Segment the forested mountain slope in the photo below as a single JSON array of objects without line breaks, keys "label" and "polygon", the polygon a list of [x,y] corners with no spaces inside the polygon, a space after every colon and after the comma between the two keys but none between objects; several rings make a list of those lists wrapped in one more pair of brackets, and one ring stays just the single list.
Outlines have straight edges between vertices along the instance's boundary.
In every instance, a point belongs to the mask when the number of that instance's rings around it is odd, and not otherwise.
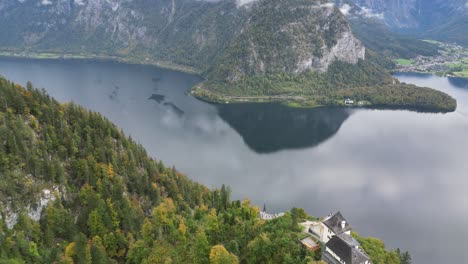
[{"label": "forested mountain slope", "polygon": [[445,42],[447,41],[452,42],[458,43],[465,46],[468,46],[468,34],[465,32],[468,32],[468,5],[467,3],[465,12],[463,16],[457,16],[453,17],[447,21],[428,30],[418,35],[423,38],[430,38]]},{"label": "forested mountain slope", "polygon": [[[291,0],[287,1],[267,0],[249,1],[227,0],[223,1],[167,0],[154,2],[141,0],[131,1],[118,0],[111,2],[103,0],[62,0],[46,1],[28,0],[24,1],[6,0],[0,7],[0,24],[4,25],[0,30],[0,47],[5,50],[18,51],[35,51],[83,54],[97,54],[165,61],[192,67],[202,71],[218,67],[226,59],[241,51],[243,57],[235,59],[254,59],[246,65],[239,65],[239,61],[231,67],[242,67],[241,72],[261,72],[273,70],[291,72],[301,72],[308,69],[326,71],[329,64],[336,60],[356,63],[358,59],[364,59],[364,48],[352,34],[346,21],[337,8],[325,0]],[[272,43],[274,34],[285,38],[283,42]]]},{"label": "forested mountain slope", "polygon": [[[300,231],[295,224],[298,220],[289,215],[278,221],[267,223],[258,220],[258,210],[246,201],[230,202],[230,190],[223,186],[220,190],[212,191],[201,185],[191,181],[173,168],[167,168],[162,163],[149,158],[143,148],[127,137],[105,118],[71,103],[62,105],[41,91],[35,90],[30,86],[26,89],[0,78],[0,153],[0,213],[0,259],[8,259],[13,263],[107,263],[209,263],[210,259],[216,263],[255,263],[259,257],[274,262],[306,263],[312,257],[297,242]],[[262,239],[269,239],[273,254],[266,254],[257,251]]]},{"label": "forested mountain slope", "polygon": [[235,0],[223,1],[167,0],[156,1],[146,0],[127,1],[123,0],[110,1],[104,0],[53,0],[49,1],[29,0],[24,1],[6,0],[0,3],[0,47],[12,51],[27,51],[81,54],[98,54],[117,57],[165,61],[201,69],[212,62],[213,58],[219,53],[240,29],[245,20],[246,9],[238,7]]},{"label": "forested mountain slope", "polygon": [[[303,236],[297,222],[307,217],[302,209],[294,209],[283,217],[268,222],[258,219],[258,209],[250,204],[248,200],[230,202],[230,189],[223,186],[218,190],[211,190],[190,180],[174,168],[169,168],[148,156],[144,149],[98,113],[92,112],[72,103],[60,104],[43,91],[36,90],[29,84],[25,89],[0,77],[0,177],[0,263],[224,263],[309,263],[321,255],[315,255],[301,246],[298,239]],[[387,263],[399,263],[398,253],[385,251],[384,244],[377,240],[361,238],[373,259],[387,259],[392,261]]]}]

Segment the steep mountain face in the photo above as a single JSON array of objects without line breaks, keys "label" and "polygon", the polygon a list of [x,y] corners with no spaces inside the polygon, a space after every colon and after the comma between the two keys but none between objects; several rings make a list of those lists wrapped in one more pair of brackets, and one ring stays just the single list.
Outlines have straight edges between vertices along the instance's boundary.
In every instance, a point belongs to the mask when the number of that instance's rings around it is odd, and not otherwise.
[{"label": "steep mountain face", "polygon": [[365,48],[357,38],[353,35],[350,27],[345,18],[333,4],[322,1],[293,0],[289,1],[270,0],[254,3],[251,8],[250,15],[241,33],[234,41],[225,54],[215,65],[217,75],[225,78],[231,82],[237,81],[244,76],[260,75],[276,73],[288,73],[299,74],[310,70],[322,72],[326,72],[330,64],[336,61],[340,61],[352,64],[356,64],[359,60],[365,59]]}]

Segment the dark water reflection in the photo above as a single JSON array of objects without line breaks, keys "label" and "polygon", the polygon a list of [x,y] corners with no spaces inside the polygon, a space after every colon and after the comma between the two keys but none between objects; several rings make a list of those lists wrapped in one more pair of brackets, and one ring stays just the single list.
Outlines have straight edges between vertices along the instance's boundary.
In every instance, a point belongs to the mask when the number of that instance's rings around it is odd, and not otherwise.
[{"label": "dark water reflection", "polygon": [[456,87],[461,88],[468,89],[468,79],[458,78],[450,78],[448,79],[450,83],[451,84]]},{"label": "dark water reflection", "polygon": [[270,153],[287,149],[298,149],[316,146],[333,136],[338,131],[345,120],[349,117],[350,113],[348,110],[341,108],[322,108],[310,109],[290,108],[276,104],[237,104],[233,105],[218,105],[219,116],[241,135],[245,143],[254,151],[258,153]]},{"label": "dark water reflection", "polygon": [[[412,253],[414,263],[468,263],[467,241],[468,229],[468,90],[460,80],[407,74],[396,75],[402,81],[435,88],[450,94],[459,100],[457,112],[448,114],[424,114],[406,111],[353,110],[325,109],[306,110],[288,109],[272,105],[254,106],[213,106],[184,95],[185,91],[200,80],[198,77],[149,67],[103,63],[0,60],[0,74],[22,84],[29,80],[61,101],[71,100],[102,113],[146,147],[151,155],[177,167],[190,177],[211,187],[224,184],[232,185],[234,198],[248,197],[257,204],[267,203],[267,207],[273,211],[287,210],[294,206],[303,207],[313,215],[325,215],[332,211],[341,210],[356,230],[365,235],[380,237],[391,247],[399,247]],[[164,103],[148,100],[153,94],[164,95]],[[184,114],[179,114],[170,106],[163,103],[175,105]]]}]

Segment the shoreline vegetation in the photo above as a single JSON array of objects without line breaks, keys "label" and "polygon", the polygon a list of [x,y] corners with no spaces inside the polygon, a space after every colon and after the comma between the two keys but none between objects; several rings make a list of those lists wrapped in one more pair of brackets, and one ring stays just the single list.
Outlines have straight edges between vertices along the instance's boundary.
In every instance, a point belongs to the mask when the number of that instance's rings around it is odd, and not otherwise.
[{"label": "shoreline vegetation", "polygon": [[336,61],[330,65],[327,72],[323,73],[311,71],[293,75],[284,73],[243,76],[234,82],[227,81],[223,78],[216,79],[217,76],[226,76],[218,73],[193,88],[190,92],[193,96],[209,101],[221,103],[272,102],[279,102],[294,107],[305,107],[310,108],[324,106],[354,107],[388,109],[401,109],[440,113],[452,112],[456,110],[457,104],[455,99],[440,91],[429,88],[399,82],[386,71],[369,61],[363,60],[354,65]]},{"label": "shoreline vegetation", "polygon": [[[210,103],[219,104],[236,104],[259,103],[278,103],[288,107],[297,108],[343,107],[354,109],[358,108],[369,109],[392,110],[406,110],[424,113],[446,113],[455,111],[457,106],[456,100],[447,95],[442,92],[425,87],[418,87],[414,85],[406,84],[398,84],[397,89],[402,93],[414,94],[413,101],[398,100],[398,93],[390,93],[393,97],[385,99],[381,95],[388,86],[380,87],[362,87],[330,93],[329,98],[323,95],[318,97],[299,95],[250,96],[234,96],[219,94],[203,88],[203,82],[188,92],[187,94],[195,97],[200,100]],[[345,104],[346,99],[339,98],[348,98],[354,102],[351,104]],[[431,97],[437,97],[437,100],[432,100]],[[425,97],[423,93],[429,93]]]},{"label": "shoreline vegetation", "polygon": [[143,58],[137,57],[125,57],[112,55],[100,54],[79,54],[67,53],[67,54],[48,52],[18,52],[0,51],[0,58],[26,59],[37,60],[70,60],[97,61],[121,63],[125,64],[140,65],[147,65],[154,66],[165,69],[172,70],[185,73],[197,75],[201,75],[201,71],[195,68],[174,63],[166,61],[162,61],[153,59],[148,57]]},{"label": "shoreline vegetation", "polygon": [[[421,112],[444,113],[456,111],[456,100],[442,92],[433,89],[418,87],[414,85],[395,83],[391,84],[386,80],[386,84],[362,87],[354,87],[347,89],[339,89],[325,92],[321,91],[313,94],[288,92],[259,95],[246,93],[242,94],[238,93],[237,88],[232,95],[228,84],[223,84],[226,94],[220,93],[218,87],[214,91],[206,86],[217,86],[221,85],[212,81],[204,81],[194,86],[187,94],[204,101],[219,104],[242,103],[280,103],[286,106],[296,108],[313,108],[330,106],[339,107],[385,109],[395,109],[412,110]],[[0,51],[0,58],[44,60],[65,60],[102,61],[138,65],[147,65],[201,76],[202,72],[194,68],[169,62],[155,60],[150,58],[128,57],[100,54],[65,54],[49,52],[22,52]],[[352,100],[353,104],[345,104],[346,99]]]}]

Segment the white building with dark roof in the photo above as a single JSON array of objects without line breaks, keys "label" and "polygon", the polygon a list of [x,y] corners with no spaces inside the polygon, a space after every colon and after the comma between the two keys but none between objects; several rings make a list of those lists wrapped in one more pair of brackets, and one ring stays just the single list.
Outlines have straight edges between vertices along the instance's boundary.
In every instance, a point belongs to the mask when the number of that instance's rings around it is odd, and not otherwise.
[{"label": "white building with dark roof", "polygon": [[337,213],[329,215],[319,222],[306,222],[302,224],[306,229],[310,233],[317,237],[325,246],[322,252],[322,260],[330,264],[371,264],[370,259],[361,248],[359,242],[351,236],[351,227],[341,213],[337,211]]},{"label": "white building with dark roof", "polygon": [[333,236],[338,234],[345,233],[349,235],[351,234],[351,227],[341,213],[339,212],[331,214],[325,218],[320,222],[315,222],[310,225],[309,231],[317,236],[320,240],[324,244],[328,242]]},{"label": "white building with dark roof", "polygon": [[350,242],[354,243],[352,237],[346,234],[336,235],[331,238],[325,246],[325,251],[322,252],[322,260],[330,264],[370,264],[370,260],[363,250],[359,248],[359,244],[355,245],[348,243]]}]

